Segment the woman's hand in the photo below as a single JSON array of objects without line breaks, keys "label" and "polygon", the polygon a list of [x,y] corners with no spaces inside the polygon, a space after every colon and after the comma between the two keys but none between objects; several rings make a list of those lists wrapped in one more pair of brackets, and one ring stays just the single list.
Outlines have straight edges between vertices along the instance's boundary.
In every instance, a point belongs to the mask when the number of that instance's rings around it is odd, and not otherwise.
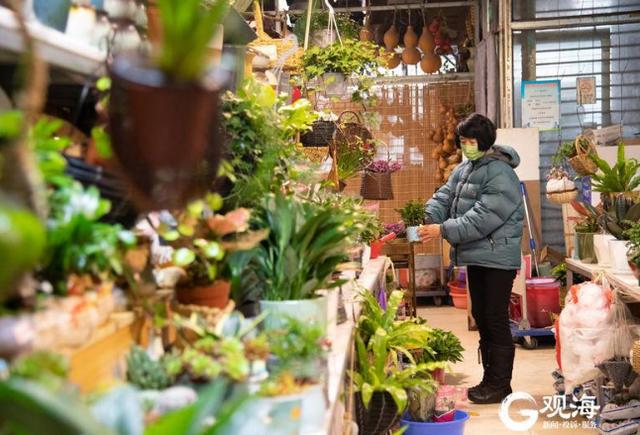
[{"label": "woman's hand", "polygon": [[420,237],[422,242],[425,243],[430,241],[441,237],[441,226],[438,224],[431,224],[429,225],[423,225],[418,229],[418,233]]}]

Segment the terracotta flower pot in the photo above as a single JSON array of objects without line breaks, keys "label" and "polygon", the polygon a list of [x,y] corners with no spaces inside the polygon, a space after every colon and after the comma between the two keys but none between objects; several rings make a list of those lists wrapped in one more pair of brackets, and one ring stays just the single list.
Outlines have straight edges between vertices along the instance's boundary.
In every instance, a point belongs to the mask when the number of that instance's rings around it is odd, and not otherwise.
[{"label": "terracotta flower pot", "polygon": [[224,280],[217,280],[210,285],[202,286],[185,287],[179,286],[176,289],[176,298],[179,303],[186,305],[197,305],[215,308],[225,308],[229,301],[231,282]]},{"label": "terracotta flower pot", "polygon": [[189,200],[202,195],[206,192],[215,178],[223,147],[223,136],[219,130],[219,89],[211,86],[206,87],[197,83],[180,85],[169,82],[162,72],[149,65],[147,61],[136,55],[120,55],[114,61],[111,68],[112,87],[111,91],[109,123],[113,151],[138,207],[143,210],[180,208]]}]

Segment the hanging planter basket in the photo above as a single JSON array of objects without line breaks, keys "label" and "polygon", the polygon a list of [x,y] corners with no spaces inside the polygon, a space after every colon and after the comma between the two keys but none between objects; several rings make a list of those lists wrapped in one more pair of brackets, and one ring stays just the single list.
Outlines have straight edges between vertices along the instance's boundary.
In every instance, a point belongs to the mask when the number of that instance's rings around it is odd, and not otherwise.
[{"label": "hanging planter basket", "polygon": [[365,170],[362,177],[360,193],[363,199],[370,200],[389,200],[394,199],[392,184],[391,172],[371,172]]},{"label": "hanging planter basket", "polygon": [[337,127],[335,121],[327,121],[319,120],[313,122],[312,130],[302,135],[300,139],[301,142],[304,147],[328,147],[332,140]]},{"label": "hanging planter basket", "polygon": [[167,81],[163,74],[139,55],[118,56],[113,62],[110,73],[112,81],[109,122],[113,150],[136,203],[141,210],[181,208],[187,201],[205,193],[215,178],[223,147],[222,136],[219,132],[219,88],[208,87],[198,84],[177,85]]},{"label": "hanging planter basket", "polygon": [[581,176],[589,176],[594,174],[597,172],[598,168],[595,162],[590,157],[591,154],[596,154],[596,149],[592,139],[586,136],[578,135],[575,140],[576,155],[568,160],[568,162],[577,174]]},{"label": "hanging planter basket", "polygon": [[569,203],[576,199],[578,195],[577,189],[561,192],[547,192],[546,196],[549,201],[556,204],[564,204]]}]

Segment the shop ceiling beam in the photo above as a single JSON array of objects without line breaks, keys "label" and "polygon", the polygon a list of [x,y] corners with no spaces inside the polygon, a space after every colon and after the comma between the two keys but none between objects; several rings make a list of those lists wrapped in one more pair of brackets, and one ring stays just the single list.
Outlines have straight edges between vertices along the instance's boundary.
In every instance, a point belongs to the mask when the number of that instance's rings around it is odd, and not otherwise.
[{"label": "shop ceiling beam", "polygon": [[577,17],[558,18],[548,19],[541,19],[529,21],[511,21],[511,28],[513,31],[534,30],[557,29],[561,29],[569,27],[577,27],[607,25],[614,25],[636,23],[640,22],[640,10],[635,12],[605,13],[587,16]]},{"label": "shop ceiling beam", "polygon": [[[468,7],[477,5],[477,1],[457,1],[453,2],[424,3],[399,4],[392,5],[370,6],[363,7],[361,6],[334,8],[335,13],[346,12],[358,12],[356,11],[366,12],[402,10],[415,9],[430,9],[439,8],[439,9],[455,7]],[[300,15],[306,13],[306,10],[298,9],[292,9],[287,11],[281,11],[294,15]]]}]

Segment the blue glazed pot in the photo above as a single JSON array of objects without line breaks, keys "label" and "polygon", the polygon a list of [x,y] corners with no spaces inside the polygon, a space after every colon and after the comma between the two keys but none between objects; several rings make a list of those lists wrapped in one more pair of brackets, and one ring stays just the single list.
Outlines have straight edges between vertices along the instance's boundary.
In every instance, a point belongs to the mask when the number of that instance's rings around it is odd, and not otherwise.
[{"label": "blue glazed pot", "polygon": [[66,27],[69,11],[71,4],[71,0],[33,0],[33,8],[35,15],[40,22],[45,25],[53,28],[62,32],[64,32]]},{"label": "blue glazed pot", "polygon": [[418,242],[420,241],[420,237],[418,233],[419,226],[410,226],[406,228],[407,240],[410,242]]}]

